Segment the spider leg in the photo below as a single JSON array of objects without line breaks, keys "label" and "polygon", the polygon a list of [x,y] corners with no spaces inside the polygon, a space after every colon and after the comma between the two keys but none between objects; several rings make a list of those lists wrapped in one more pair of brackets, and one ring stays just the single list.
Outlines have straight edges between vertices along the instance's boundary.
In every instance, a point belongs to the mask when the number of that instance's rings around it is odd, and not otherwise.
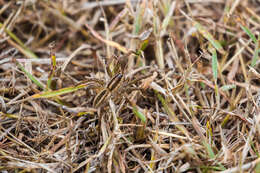
[{"label": "spider leg", "polygon": [[107,99],[111,94],[109,90],[106,88],[102,90],[95,96],[93,103],[93,107],[97,108],[98,107],[102,105]]},{"label": "spider leg", "polygon": [[104,86],[105,85],[105,81],[104,80],[91,77],[87,77],[86,79],[78,83],[77,85],[86,83],[91,82],[95,83],[100,86]]},{"label": "spider leg", "polygon": [[129,82],[125,85],[125,87],[129,86],[133,84],[135,84],[139,81],[147,78],[152,76],[152,74],[148,74],[148,75],[141,76]]},{"label": "spider leg", "polygon": [[136,90],[142,91],[145,89],[138,87],[129,87],[127,88],[122,88],[120,92],[120,93],[124,92],[122,93],[128,92],[126,93],[131,93],[133,91],[138,91]]}]

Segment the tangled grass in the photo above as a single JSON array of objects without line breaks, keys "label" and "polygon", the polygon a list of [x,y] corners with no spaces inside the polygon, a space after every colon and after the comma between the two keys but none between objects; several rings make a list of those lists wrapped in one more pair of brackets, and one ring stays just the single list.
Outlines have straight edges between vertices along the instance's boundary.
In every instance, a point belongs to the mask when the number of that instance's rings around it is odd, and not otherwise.
[{"label": "tangled grass", "polygon": [[260,172],[260,63],[259,59],[260,45],[260,0],[125,0],[89,1],[85,0],[47,1],[34,0],[18,1],[0,0],[0,141],[0,172],[7,172],[173,172]]}]

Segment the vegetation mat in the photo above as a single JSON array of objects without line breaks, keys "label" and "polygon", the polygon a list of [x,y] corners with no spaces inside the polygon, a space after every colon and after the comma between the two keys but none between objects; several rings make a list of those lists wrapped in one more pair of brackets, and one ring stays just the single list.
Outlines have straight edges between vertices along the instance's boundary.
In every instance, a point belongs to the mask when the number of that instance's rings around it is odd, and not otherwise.
[{"label": "vegetation mat", "polygon": [[98,1],[76,0],[0,0],[0,173],[13,172],[18,173],[37,172],[110,172],[157,172],[260,172],[260,33],[260,0],[102,0]]}]

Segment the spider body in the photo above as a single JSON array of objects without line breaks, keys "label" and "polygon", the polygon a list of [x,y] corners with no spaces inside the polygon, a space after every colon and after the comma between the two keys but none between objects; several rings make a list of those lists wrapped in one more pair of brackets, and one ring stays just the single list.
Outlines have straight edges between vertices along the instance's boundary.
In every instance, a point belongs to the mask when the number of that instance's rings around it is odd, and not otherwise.
[{"label": "spider body", "polygon": [[[123,98],[124,93],[130,94],[132,90],[141,90],[141,88],[131,86],[137,83],[137,82],[150,76],[152,75],[150,75],[142,76],[136,79],[134,79],[131,81],[125,77],[124,73],[125,63],[121,63],[123,62],[122,57],[120,58],[115,58],[116,62],[116,64],[114,66],[113,72],[108,68],[107,67],[108,75],[109,73],[111,78],[107,84],[103,84],[104,87],[98,92],[94,99],[93,103],[93,107],[97,108],[102,107],[104,106],[108,98],[112,98],[110,97],[116,98],[120,100]],[[116,74],[111,77],[111,73],[112,75],[113,73]]]}]

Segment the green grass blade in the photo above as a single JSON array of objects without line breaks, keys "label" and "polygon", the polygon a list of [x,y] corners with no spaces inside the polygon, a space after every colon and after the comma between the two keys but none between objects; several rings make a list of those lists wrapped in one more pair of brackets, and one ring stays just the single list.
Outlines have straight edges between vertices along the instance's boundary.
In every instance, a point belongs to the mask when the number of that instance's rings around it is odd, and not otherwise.
[{"label": "green grass blade", "polygon": [[47,82],[47,89],[51,88],[52,80],[55,74],[56,66],[56,57],[54,53],[52,51],[54,50],[51,50],[51,55],[52,69],[50,74],[49,75]]},{"label": "green grass blade", "polygon": [[255,168],[255,173],[260,173],[260,163],[257,163],[256,167]]},{"label": "green grass blade", "polygon": [[133,110],[132,108],[134,114],[139,118],[140,118],[143,123],[146,123],[147,120],[145,115],[140,111],[138,110],[137,106],[133,106]]},{"label": "green grass blade", "polygon": [[258,41],[255,42],[255,49],[253,58],[251,62],[251,66],[254,67],[255,66],[257,61],[259,58],[259,54],[260,48],[259,48],[260,34],[258,37]]},{"label": "green grass blade", "polygon": [[147,39],[145,40],[141,43],[140,50],[138,52],[139,55],[140,51],[144,51],[147,47],[149,44],[149,40]]},{"label": "green grass blade", "polygon": [[213,77],[215,81],[217,81],[218,73],[218,66],[217,53],[215,49],[214,48],[210,48],[212,49],[210,50],[212,54],[212,65]]},{"label": "green grass blade", "polygon": [[208,40],[221,54],[225,54],[225,52],[223,48],[219,42],[220,41],[215,40],[213,36],[199,23],[195,21],[194,23],[193,21],[193,24],[202,36]]},{"label": "green grass blade", "polygon": [[227,169],[223,166],[224,165],[218,164],[218,166],[201,166],[199,167],[205,170],[205,172],[210,172],[210,170],[219,171],[223,171]]},{"label": "green grass blade", "polygon": [[234,84],[230,84],[232,85],[225,85],[219,88],[223,91],[228,91],[228,90],[236,88],[236,85]]},{"label": "green grass blade", "polygon": [[139,4],[137,8],[137,12],[134,22],[134,28],[133,33],[134,35],[138,35],[142,27],[143,16],[145,11],[145,6],[142,2],[141,4]]},{"label": "green grass blade", "polygon": [[45,89],[45,86],[35,77],[27,71],[25,69],[19,62],[17,62],[17,66],[21,69],[30,80],[42,89]]},{"label": "green grass blade", "polygon": [[214,159],[215,157],[215,155],[212,148],[211,147],[206,141],[203,141],[203,144],[206,149],[207,152],[210,158],[210,159]]},{"label": "green grass blade", "polygon": [[55,74],[51,72],[51,73],[48,78],[47,83],[47,91],[50,87],[51,88],[52,79],[54,75]]},{"label": "green grass blade", "polygon": [[71,87],[64,88],[57,90],[51,91],[47,91],[31,96],[33,98],[47,98],[54,97],[65,94],[73,92],[86,87],[88,85],[86,84],[83,84],[79,85]]},{"label": "green grass blade", "polygon": [[167,12],[167,13],[162,23],[162,31],[165,32],[167,27],[169,23],[175,8],[176,2],[177,1],[172,1],[172,3],[170,4],[166,4],[168,5]]},{"label": "green grass blade", "polygon": [[[24,45],[24,44],[14,33],[7,29],[4,29],[7,34],[17,43],[21,46],[24,50],[25,55],[30,58],[37,58],[37,57],[34,52],[33,52],[28,48]],[[0,28],[4,27],[3,26],[3,25],[0,21]]]},{"label": "green grass blade", "polygon": [[[31,74],[25,70],[25,69],[17,60],[16,63],[19,69],[20,68],[30,80],[43,90],[46,90],[46,87],[35,77]],[[64,105],[63,102],[64,101],[62,101],[57,98],[54,100],[58,101],[56,102],[62,105]],[[36,93],[35,95],[37,95]]]},{"label": "green grass blade", "polygon": [[250,29],[245,26],[241,25],[240,26],[243,30],[254,42],[255,43],[257,43],[257,40],[255,36],[250,30]]}]

